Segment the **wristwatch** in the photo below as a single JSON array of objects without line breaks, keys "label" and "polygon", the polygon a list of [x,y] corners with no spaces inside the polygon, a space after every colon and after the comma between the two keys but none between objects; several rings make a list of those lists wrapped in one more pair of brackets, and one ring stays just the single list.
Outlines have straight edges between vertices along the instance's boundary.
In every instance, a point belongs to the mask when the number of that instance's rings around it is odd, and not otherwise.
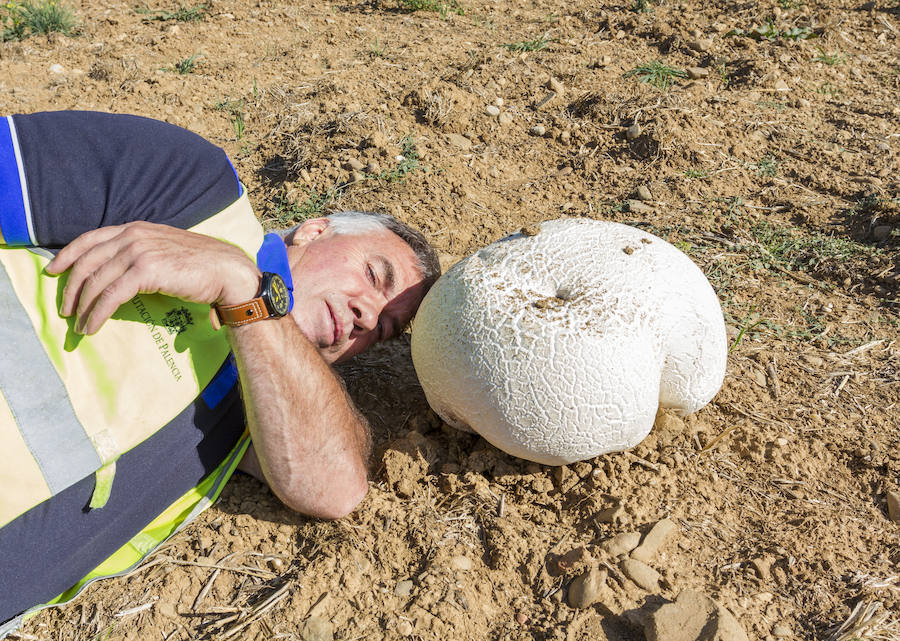
[{"label": "wristwatch", "polygon": [[292,292],[279,274],[270,272],[263,272],[260,291],[256,298],[241,304],[233,305],[216,305],[215,309],[221,324],[236,327],[269,318],[279,318],[288,314],[292,308],[293,302]]}]

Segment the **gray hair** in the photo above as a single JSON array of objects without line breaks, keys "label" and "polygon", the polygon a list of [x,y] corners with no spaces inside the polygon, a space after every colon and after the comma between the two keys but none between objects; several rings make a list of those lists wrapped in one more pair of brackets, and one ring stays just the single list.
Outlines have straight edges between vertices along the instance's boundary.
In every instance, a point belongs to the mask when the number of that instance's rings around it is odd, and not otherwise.
[{"label": "gray hair", "polygon": [[[357,211],[342,211],[325,216],[329,223],[329,227],[335,234],[360,235],[385,229],[398,236],[408,244],[416,256],[417,266],[422,274],[424,289],[426,293],[442,273],[436,250],[431,245],[422,233],[390,215],[382,213]],[[301,226],[298,225],[279,233],[286,238]]]}]

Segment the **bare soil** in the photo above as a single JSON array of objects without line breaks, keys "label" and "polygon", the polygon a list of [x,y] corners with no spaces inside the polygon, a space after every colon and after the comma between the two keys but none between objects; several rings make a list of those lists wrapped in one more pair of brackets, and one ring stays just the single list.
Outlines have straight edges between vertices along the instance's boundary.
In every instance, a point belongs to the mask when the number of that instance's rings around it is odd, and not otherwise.
[{"label": "bare soil", "polygon": [[[733,345],[723,389],[708,407],[684,420],[662,415],[649,438],[634,450],[554,469],[511,458],[472,434],[452,430],[429,410],[410,363],[407,336],[377,349],[340,370],[377,437],[370,493],[353,516],[338,522],[314,522],[288,512],[262,485],[247,477],[234,478],[219,502],[130,576],[94,585],[70,607],[40,613],[21,630],[24,639],[556,639],[643,640],[636,608],[673,599],[685,588],[706,593],[734,614],[751,639],[827,639],[859,603],[877,608],[871,638],[898,639],[900,524],[889,519],[885,495],[900,488],[900,318],[898,312],[900,221],[900,12],[897,0],[661,1],[639,7],[607,1],[461,0],[463,13],[404,9],[391,2],[213,1],[194,22],[173,19],[177,3],[74,2],[81,32],[0,43],[0,109],[4,113],[79,108],[134,113],[189,127],[227,150],[248,188],[257,213],[270,225],[284,225],[324,210],[350,208],[386,211],[423,229],[449,263],[517,229],[567,215],[635,224],[676,244],[701,266],[719,293]],[[656,589],[642,589],[618,571],[620,560],[600,546],[619,532],[644,532],[665,517],[679,527],[649,564],[662,575]],[[570,583],[592,567],[608,571],[600,602],[578,610],[568,604]],[[660,89],[630,71],[653,60],[691,73]],[[193,67],[180,74],[177,64],[193,57]]]}]

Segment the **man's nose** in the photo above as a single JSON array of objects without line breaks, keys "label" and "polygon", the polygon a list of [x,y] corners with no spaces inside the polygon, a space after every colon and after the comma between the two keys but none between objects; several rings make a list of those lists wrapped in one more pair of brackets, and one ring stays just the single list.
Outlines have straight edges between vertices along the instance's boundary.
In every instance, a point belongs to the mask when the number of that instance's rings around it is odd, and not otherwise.
[{"label": "man's nose", "polygon": [[354,325],[361,329],[369,331],[375,329],[377,325],[380,312],[375,295],[362,295],[354,298],[349,302],[354,316]]}]

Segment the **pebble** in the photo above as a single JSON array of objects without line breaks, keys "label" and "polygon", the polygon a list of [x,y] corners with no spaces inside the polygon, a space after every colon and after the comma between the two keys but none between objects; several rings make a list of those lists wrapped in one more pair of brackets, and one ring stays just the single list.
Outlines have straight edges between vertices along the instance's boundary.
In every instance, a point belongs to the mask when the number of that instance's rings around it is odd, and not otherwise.
[{"label": "pebble", "polygon": [[640,542],[641,536],[639,532],[628,532],[618,534],[611,538],[601,543],[600,547],[605,551],[612,556],[621,556],[627,554],[636,548]]},{"label": "pebble", "polygon": [[395,596],[399,596],[403,597],[408,596],[412,593],[413,587],[413,581],[408,579],[398,582],[393,592]]},{"label": "pebble", "polygon": [[402,636],[408,636],[412,635],[414,630],[413,626],[411,622],[404,619],[398,623],[397,630]]},{"label": "pebble", "polygon": [[665,604],[647,617],[643,624],[646,641],[696,641],[700,639],[714,639],[718,641],[748,641],[747,635],[733,615],[706,595],[698,592],[686,590],[680,593],[674,603]]},{"label": "pebble", "polygon": [[49,67],[49,71],[52,73],[57,74],[61,74],[65,72],[65,71],[64,67],[60,64],[56,63]]},{"label": "pebble", "polygon": [[562,94],[565,90],[564,85],[560,81],[555,78],[551,77],[548,83],[548,88],[558,94]]},{"label": "pebble", "polygon": [[768,582],[772,579],[771,572],[771,568],[775,561],[774,557],[768,556],[751,559],[751,564],[754,568],[759,578],[764,582]]},{"label": "pebble", "polygon": [[639,124],[635,123],[627,128],[625,132],[627,140],[634,140],[638,138],[642,133],[642,129]]},{"label": "pebble", "polygon": [[380,171],[380,165],[374,160],[372,160],[367,163],[366,168],[366,172],[372,174],[378,174]]},{"label": "pebble", "polygon": [[654,525],[644,538],[643,542],[631,554],[631,558],[646,563],[652,561],[671,534],[678,531],[677,523],[667,518],[661,520]]},{"label": "pebble", "polygon": [[605,509],[596,514],[597,521],[604,523],[613,523],[624,513],[624,509],[620,502],[615,505]]},{"label": "pebble", "polygon": [[709,69],[702,67],[691,67],[687,69],[688,78],[696,80],[708,77],[709,73]]},{"label": "pebble", "polygon": [[473,565],[472,561],[467,557],[463,555],[458,555],[451,558],[449,564],[450,568],[454,570],[464,571],[468,571],[472,569]]},{"label": "pebble", "polygon": [[495,117],[500,114],[500,110],[497,106],[493,105],[489,105],[485,107],[485,113],[490,116]]},{"label": "pebble", "polygon": [[687,43],[689,48],[695,51],[700,52],[707,52],[712,47],[713,41],[710,39],[700,38],[696,38],[691,40]]},{"label": "pebble", "polygon": [[879,225],[874,228],[872,232],[873,239],[876,241],[882,241],[886,239],[890,236],[892,229],[891,225]]},{"label": "pebble", "polygon": [[564,130],[559,134],[559,138],[560,142],[564,143],[568,143],[570,141],[571,137],[571,132],[568,130]]},{"label": "pebble", "polygon": [[887,503],[888,515],[891,521],[896,522],[900,522],[900,492],[893,490],[889,490],[886,497]]},{"label": "pebble", "polygon": [[357,171],[361,171],[365,169],[365,165],[357,159],[350,157],[345,164],[345,167],[350,170]]},{"label": "pebble", "polygon": [[577,609],[583,609],[589,607],[598,601],[600,592],[606,586],[606,577],[607,573],[592,567],[589,571],[575,578],[569,586],[568,595],[568,601],[570,606]]},{"label": "pebble", "polygon": [[529,619],[528,615],[524,611],[519,611],[516,615],[516,620],[520,625],[524,625],[528,623]]},{"label": "pebble", "polygon": [[639,200],[646,201],[653,200],[652,194],[648,186],[644,184],[641,185],[636,188],[636,194]]},{"label": "pebble", "polygon": [[791,90],[789,85],[782,79],[777,79],[774,85],[775,90],[781,92],[787,92]]},{"label": "pebble", "polygon": [[658,572],[643,562],[632,559],[624,559],[621,564],[621,568],[624,574],[636,584],[640,587],[649,592],[655,592],[658,588],[659,581],[661,576]]},{"label": "pebble", "polygon": [[772,629],[772,635],[776,637],[789,637],[793,636],[791,629],[787,626],[783,624],[776,624]]},{"label": "pebble", "polygon": [[653,213],[654,209],[652,206],[648,205],[641,201],[631,199],[633,200],[627,200],[626,203],[628,211],[635,213]]},{"label": "pebble", "polygon": [[512,123],[513,117],[511,113],[507,112],[504,112],[499,115],[499,123],[502,125],[508,125]]},{"label": "pebble", "polygon": [[330,620],[315,616],[311,616],[306,620],[301,631],[301,637],[302,641],[332,641],[334,637],[334,630],[333,625]]},{"label": "pebble", "polygon": [[544,136],[546,132],[546,128],[542,125],[539,124],[534,126],[530,129],[530,133],[537,136]]},{"label": "pebble", "polygon": [[470,139],[464,136],[455,133],[446,134],[448,141],[453,145],[467,152],[472,147],[472,143]]},{"label": "pebble", "polygon": [[876,148],[880,151],[886,153],[890,153],[891,149],[889,144],[885,142],[881,141],[876,144]]},{"label": "pebble", "polygon": [[493,102],[494,105],[498,107],[502,107],[504,105],[504,101],[503,98],[497,97]]}]

